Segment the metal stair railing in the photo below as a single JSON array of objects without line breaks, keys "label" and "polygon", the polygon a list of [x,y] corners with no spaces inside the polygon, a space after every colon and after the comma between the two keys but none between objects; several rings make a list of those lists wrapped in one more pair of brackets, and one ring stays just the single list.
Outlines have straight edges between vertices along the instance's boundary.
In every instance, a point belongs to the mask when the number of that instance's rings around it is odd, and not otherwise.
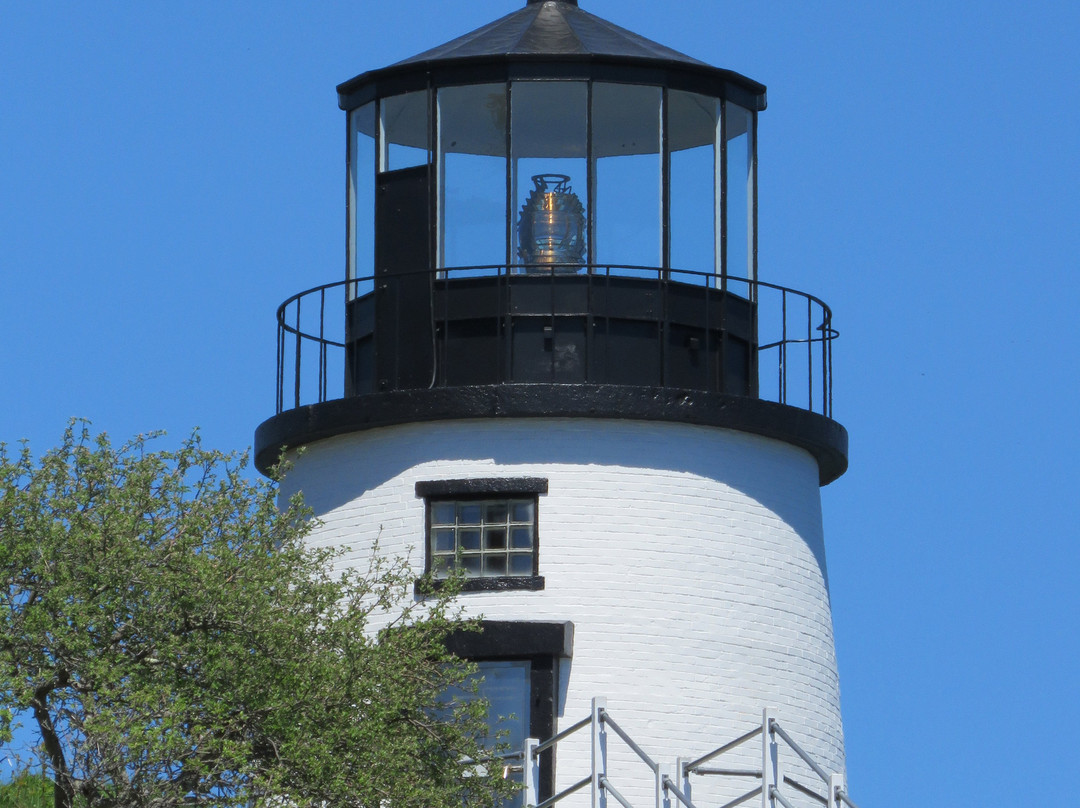
[{"label": "metal stair railing", "polygon": [[[649,756],[607,713],[606,708],[602,706],[600,710],[600,721],[602,726],[609,726],[649,768],[653,774],[655,808],[663,808],[663,776],[660,765]],[[608,781],[606,775],[606,755],[605,757],[605,774],[602,784],[606,789],[612,793],[624,808],[633,808]]]},{"label": "metal stair railing", "polygon": [[[657,762],[637,744],[625,730],[616,723],[607,709],[605,698],[593,698],[590,715],[547,740],[528,739],[523,750],[525,798],[527,808],[550,808],[568,796],[591,785],[591,808],[606,808],[608,794],[624,808],[635,808],[607,777],[607,745],[608,729],[615,733],[649,769],[654,785],[654,808],[697,808],[691,797],[690,775],[760,779],[762,783],[716,808],[735,808],[760,796],[761,808],[796,808],[783,788],[787,788],[813,800],[826,808],[858,808],[848,795],[843,775],[826,771],[800,746],[778,722],[769,708],[764,709],[761,724],[728,743],[694,759],[678,758],[674,769],[676,778],[670,776],[671,769]],[[591,736],[591,765],[590,774],[543,801],[539,801],[539,755],[585,727],[589,727]],[[708,765],[723,755],[759,738],[761,739],[761,769],[750,769]],[[781,761],[781,742],[824,783],[826,793],[822,794],[783,772]]]},{"label": "metal stair railing", "polygon": [[[607,777],[607,728],[611,729],[649,768],[654,782],[654,808],[664,808],[663,772],[661,766],[646,753],[614,720],[606,709],[606,699],[599,697],[592,699],[592,709],[589,717],[578,722],[549,739],[541,742],[535,739],[526,739],[524,752],[526,803],[529,808],[549,808],[568,796],[587,786],[591,786],[591,808],[605,808],[607,795],[611,796],[624,808],[635,808]],[[539,801],[539,754],[587,726],[591,729],[591,769],[589,775],[576,782],[544,801]]]}]

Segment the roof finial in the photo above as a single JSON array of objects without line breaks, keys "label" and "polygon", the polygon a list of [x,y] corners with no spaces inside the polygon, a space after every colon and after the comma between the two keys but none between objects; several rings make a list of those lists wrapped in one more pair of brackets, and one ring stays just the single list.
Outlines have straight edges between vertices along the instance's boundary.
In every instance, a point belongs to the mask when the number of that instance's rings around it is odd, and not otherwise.
[{"label": "roof finial", "polygon": [[[559,0],[557,1],[565,4],[574,6],[578,6],[578,0]],[[526,5],[530,5],[542,3],[549,0],[527,0]]]}]

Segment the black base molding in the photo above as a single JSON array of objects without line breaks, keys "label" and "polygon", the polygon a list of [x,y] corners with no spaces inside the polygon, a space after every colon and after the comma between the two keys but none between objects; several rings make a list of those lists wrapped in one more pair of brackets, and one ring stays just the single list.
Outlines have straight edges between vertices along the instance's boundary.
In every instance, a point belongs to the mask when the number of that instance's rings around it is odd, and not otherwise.
[{"label": "black base molding", "polygon": [[285,411],[263,422],[255,433],[255,465],[264,474],[276,463],[282,451],[343,434],[408,423],[461,419],[550,417],[601,418],[678,422],[739,430],[783,441],[807,450],[818,462],[820,484],[826,485],[845,473],[848,463],[848,434],[842,425],[822,415],[775,402],[719,393],[671,388],[581,384],[500,384],[385,392],[333,400]]}]

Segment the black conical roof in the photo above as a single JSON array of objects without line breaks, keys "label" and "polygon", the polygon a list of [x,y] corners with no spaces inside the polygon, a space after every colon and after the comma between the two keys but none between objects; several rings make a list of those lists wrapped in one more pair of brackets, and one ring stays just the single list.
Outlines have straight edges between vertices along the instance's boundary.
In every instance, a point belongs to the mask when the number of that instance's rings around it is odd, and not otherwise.
[{"label": "black conical roof", "polygon": [[[693,78],[693,84],[705,83],[706,88],[726,97],[738,96],[739,102],[761,110],[765,105],[765,86],[731,71],[722,70],[625,29],[579,8],[576,0],[527,0],[525,7],[456,39],[389,66],[359,75],[337,87],[342,108],[350,109],[372,97],[418,88],[418,74],[433,74],[435,83],[479,80],[487,69],[494,80],[517,77],[541,78],[548,73],[535,63],[575,65],[603,65],[607,76],[612,68],[648,69]],[[385,85],[376,90],[376,83]]]},{"label": "black conical roof", "polygon": [[600,56],[682,63],[699,67],[710,67],[707,64],[627,30],[579,8],[576,0],[530,0],[524,8],[449,42],[398,63],[404,65],[442,60],[497,56]]}]

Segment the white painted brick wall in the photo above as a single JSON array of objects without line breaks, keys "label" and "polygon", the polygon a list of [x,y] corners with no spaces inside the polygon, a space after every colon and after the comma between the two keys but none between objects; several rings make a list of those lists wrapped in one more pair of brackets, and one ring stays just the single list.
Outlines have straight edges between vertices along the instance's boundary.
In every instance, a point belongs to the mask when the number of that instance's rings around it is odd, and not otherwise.
[{"label": "white painted brick wall", "polygon": [[[352,547],[346,561],[364,566],[376,537],[387,554],[409,553],[418,572],[423,569],[424,503],[413,494],[416,481],[489,476],[540,476],[549,479],[549,493],[539,499],[540,574],[547,580],[544,591],[467,593],[461,596],[470,613],[501,620],[572,620],[576,627],[573,659],[564,664],[559,710],[563,727],[588,714],[591,696],[605,695],[612,715],[652,757],[673,764],[676,756],[696,757],[760,724],[762,707],[774,707],[782,724],[826,770],[843,772],[844,759],[838,685],[824,556],[817,465],[806,452],[781,442],[733,431],[671,423],[555,418],[422,423],[358,433],[312,444],[297,461],[282,490],[287,494],[298,487],[323,523],[311,541]],[[609,737],[613,781],[637,807],[653,799],[640,764],[633,764],[615,735]],[[588,772],[588,736],[560,745],[557,767],[560,788]],[[744,780],[722,788],[715,778],[693,779],[697,804],[715,804],[758,784]],[[760,768],[760,747],[756,741],[744,752],[716,763]],[[801,766],[793,770],[804,783],[814,778]]]}]

